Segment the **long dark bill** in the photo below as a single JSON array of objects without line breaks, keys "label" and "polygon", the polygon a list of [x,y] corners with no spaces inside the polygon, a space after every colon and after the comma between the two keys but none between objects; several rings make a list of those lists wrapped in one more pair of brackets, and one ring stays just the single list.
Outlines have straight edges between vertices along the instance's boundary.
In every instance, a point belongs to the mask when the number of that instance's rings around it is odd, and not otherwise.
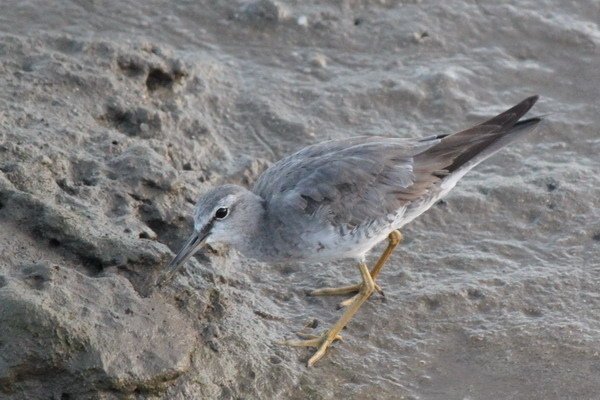
[{"label": "long dark bill", "polygon": [[199,232],[194,232],[181,249],[168,265],[158,281],[158,286],[170,281],[179,268],[183,265],[201,248],[210,232],[210,226],[207,226]]}]

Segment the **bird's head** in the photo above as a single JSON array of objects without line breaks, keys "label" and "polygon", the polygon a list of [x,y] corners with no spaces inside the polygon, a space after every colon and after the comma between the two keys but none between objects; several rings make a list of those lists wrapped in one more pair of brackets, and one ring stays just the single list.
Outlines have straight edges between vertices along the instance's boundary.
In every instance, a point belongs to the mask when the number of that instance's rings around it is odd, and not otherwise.
[{"label": "bird's head", "polygon": [[191,257],[205,244],[218,243],[228,244],[236,247],[247,242],[254,234],[264,211],[263,199],[241,186],[233,185],[224,185],[212,189],[201,196],[196,205],[194,215],[194,229],[191,236],[167,267],[161,282],[170,277]]}]

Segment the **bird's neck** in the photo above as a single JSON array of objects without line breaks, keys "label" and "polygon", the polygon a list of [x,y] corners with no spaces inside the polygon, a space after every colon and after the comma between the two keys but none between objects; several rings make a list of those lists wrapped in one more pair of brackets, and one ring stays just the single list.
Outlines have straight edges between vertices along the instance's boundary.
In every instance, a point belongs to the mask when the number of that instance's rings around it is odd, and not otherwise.
[{"label": "bird's neck", "polygon": [[247,194],[257,198],[247,202],[244,212],[246,212],[245,225],[239,228],[235,235],[232,235],[232,239],[231,244],[239,251],[245,255],[254,258],[253,254],[256,250],[257,246],[260,242],[259,238],[264,234],[264,224],[266,213],[264,200],[254,194]]},{"label": "bird's neck", "polygon": [[276,243],[278,239],[277,230],[273,225],[269,217],[269,213],[266,207],[266,202],[261,198],[261,202],[253,202],[253,209],[251,210],[253,218],[249,219],[247,224],[244,228],[243,236],[240,236],[238,241],[233,246],[245,256],[260,261],[273,261],[278,259],[277,247]]}]

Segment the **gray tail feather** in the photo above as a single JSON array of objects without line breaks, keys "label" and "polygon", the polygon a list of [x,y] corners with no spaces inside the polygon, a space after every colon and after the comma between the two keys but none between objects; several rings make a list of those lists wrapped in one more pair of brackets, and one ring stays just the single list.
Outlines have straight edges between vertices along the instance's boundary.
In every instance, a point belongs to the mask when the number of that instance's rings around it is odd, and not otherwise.
[{"label": "gray tail feather", "polygon": [[[436,144],[414,156],[414,170],[417,183],[404,190],[397,192],[409,200],[420,199],[423,195],[422,190],[432,189],[429,196],[425,197],[425,201],[417,202],[411,214],[403,223],[406,223],[420,214],[438,199],[446,195],[468,171],[506,146],[516,140],[531,132],[536,125],[541,121],[543,117],[537,117],[520,120],[530,109],[539,97],[532,96],[508,110],[481,124],[460,132],[448,135],[439,135],[422,139],[422,141],[437,140]],[[434,187],[430,186],[433,182],[441,182]]]},{"label": "gray tail feather", "polygon": [[445,137],[438,146],[448,149],[454,156],[451,164],[445,168],[450,175],[460,170],[462,175],[473,167],[494,154],[509,144],[532,132],[534,127],[543,119],[538,117],[520,120],[523,115],[527,113],[537,100],[539,96],[531,96],[510,109],[487,121],[470,129]]},{"label": "gray tail feather", "polygon": [[469,170],[483,161],[496,153],[506,146],[532,132],[533,132],[538,123],[542,121],[542,118],[536,117],[517,122],[509,131],[503,133],[502,135],[486,144],[483,148],[479,149],[467,159],[460,164],[453,163],[448,169],[450,173],[451,173],[459,169],[465,169]]}]

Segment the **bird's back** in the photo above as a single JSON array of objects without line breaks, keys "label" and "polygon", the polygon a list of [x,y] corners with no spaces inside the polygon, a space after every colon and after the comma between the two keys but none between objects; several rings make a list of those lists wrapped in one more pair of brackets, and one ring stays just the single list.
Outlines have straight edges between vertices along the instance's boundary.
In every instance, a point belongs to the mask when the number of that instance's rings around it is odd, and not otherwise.
[{"label": "bird's back", "polygon": [[518,122],[538,98],[532,97],[490,120],[467,130],[451,135],[438,135],[416,140],[380,137],[359,137],[328,141],[307,147],[277,162],[263,173],[252,190],[265,200],[270,227],[276,237],[292,246],[303,247],[310,246],[316,258],[323,258],[331,246],[343,251],[340,247],[348,243],[348,252],[365,251],[388,234],[424,211],[436,200],[447,193],[464,173],[537,124],[539,118]]},{"label": "bird's back", "polygon": [[397,209],[405,199],[398,190],[406,189],[415,183],[412,161],[414,156],[440,141],[436,139],[418,141],[380,137],[353,137],[355,138],[328,141],[307,147],[279,161],[264,172],[256,183],[253,191],[266,200],[268,204],[304,212],[307,217],[318,216],[336,226],[341,225],[356,226],[366,220],[384,215]]}]

